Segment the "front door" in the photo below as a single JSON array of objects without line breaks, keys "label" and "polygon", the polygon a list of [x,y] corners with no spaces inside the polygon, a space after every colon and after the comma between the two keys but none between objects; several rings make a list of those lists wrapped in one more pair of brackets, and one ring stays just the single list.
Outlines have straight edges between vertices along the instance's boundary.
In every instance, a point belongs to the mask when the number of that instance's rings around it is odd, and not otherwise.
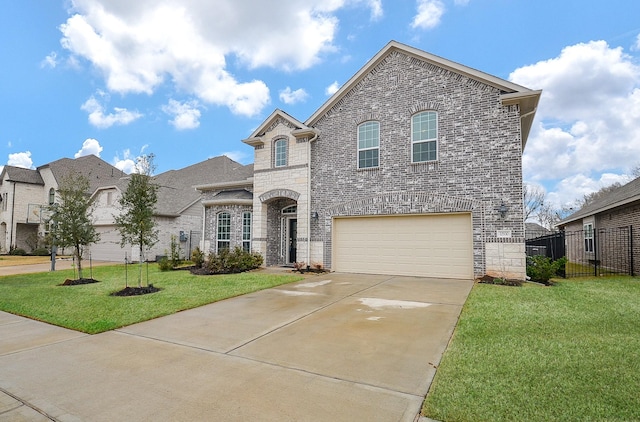
[{"label": "front door", "polygon": [[291,217],[288,221],[287,231],[288,247],[288,258],[287,263],[293,263],[297,261],[297,219]]}]

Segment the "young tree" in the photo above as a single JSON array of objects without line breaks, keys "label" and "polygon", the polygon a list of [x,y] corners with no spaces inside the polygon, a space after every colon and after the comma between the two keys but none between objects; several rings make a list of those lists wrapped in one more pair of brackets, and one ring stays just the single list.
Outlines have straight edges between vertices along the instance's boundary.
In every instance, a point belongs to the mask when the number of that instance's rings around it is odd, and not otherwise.
[{"label": "young tree", "polygon": [[90,185],[88,179],[79,173],[70,173],[62,179],[57,191],[59,200],[58,204],[51,205],[48,209],[52,213],[50,233],[55,240],[57,246],[66,247],[73,247],[74,253],[78,268],[78,277],[82,280],[82,261],[84,248],[93,243],[97,242],[100,238],[92,221],[92,215],[94,207],[89,194]]},{"label": "young tree", "polygon": [[524,220],[527,221],[531,217],[541,210],[544,205],[544,201],[546,196],[546,192],[542,188],[538,186],[525,183],[523,186],[524,216]]},{"label": "young tree", "polygon": [[136,162],[136,173],[131,174],[127,188],[120,198],[119,203],[121,214],[114,216],[121,238],[121,246],[128,244],[139,245],[140,269],[138,277],[138,287],[141,287],[142,271],[142,265],[144,254],[144,249],[152,247],[158,241],[158,233],[153,215],[155,206],[157,202],[157,194],[158,186],[152,181],[152,175],[154,168],[153,162],[154,154],[139,156]]}]

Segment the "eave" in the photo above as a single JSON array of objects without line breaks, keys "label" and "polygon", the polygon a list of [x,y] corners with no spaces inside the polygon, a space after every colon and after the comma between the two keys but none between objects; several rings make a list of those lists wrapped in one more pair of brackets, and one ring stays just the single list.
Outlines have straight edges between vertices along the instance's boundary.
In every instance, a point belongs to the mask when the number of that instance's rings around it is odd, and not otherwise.
[{"label": "eave", "polygon": [[199,185],[193,186],[195,190],[204,191],[220,190],[238,188],[249,187],[253,187],[253,177],[252,177],[242,181],[237,181],[216,183]]}]

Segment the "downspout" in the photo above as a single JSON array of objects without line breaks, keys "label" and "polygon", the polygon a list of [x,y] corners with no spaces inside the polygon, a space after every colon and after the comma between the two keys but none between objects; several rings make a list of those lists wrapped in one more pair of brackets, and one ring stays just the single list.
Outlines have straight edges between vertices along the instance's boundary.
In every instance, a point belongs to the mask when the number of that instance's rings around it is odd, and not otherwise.
[{"label": "downspout", "polygon": [[[205,252],[205,237],[206,217],[206,207],[203,203],[202,224],[202,235],[199,243],[201,244],[199,246],[202,253],[208,254],[208,251]],[[202,197],[201,199],[201,204],[202,202]]]},{"label": "downspout", "polygon": [[307,251],[307,258],[309,262],[306,264],[311,265],[310,245],[311,243],[311,212],[312,214],[311,207],[311,143],[317,139],[320,133],[314,130],[315,135],[308,141],[308,175],[307,180],[308,220],[308,228]]}]

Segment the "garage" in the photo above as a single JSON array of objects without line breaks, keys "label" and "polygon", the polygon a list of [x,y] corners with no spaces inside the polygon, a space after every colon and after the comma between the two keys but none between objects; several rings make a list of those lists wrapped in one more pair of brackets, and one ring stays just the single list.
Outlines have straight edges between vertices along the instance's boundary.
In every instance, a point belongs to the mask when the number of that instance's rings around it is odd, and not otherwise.
[{"label": "garage", "polygon": [[333,237],[332,270],[340,272],[382,274],[466,279],[473,277],[473,251],[471,214],[466,213],[451,214],[339,217],[333,218]]},{"label": "garage", "polygon": [[97,231],[100,235],[100,240],[98,243],[92,244],[90,248],[91,254],[91,259],[99,261],[107,261],[124,262],[125,252],[127,253],[127,257],[131,260],[131,247],[125,248],[120,248],[120,242],[121,238],[116,226],[114,225],[110,225],[108,226],[100,226],[96,227]]}]

